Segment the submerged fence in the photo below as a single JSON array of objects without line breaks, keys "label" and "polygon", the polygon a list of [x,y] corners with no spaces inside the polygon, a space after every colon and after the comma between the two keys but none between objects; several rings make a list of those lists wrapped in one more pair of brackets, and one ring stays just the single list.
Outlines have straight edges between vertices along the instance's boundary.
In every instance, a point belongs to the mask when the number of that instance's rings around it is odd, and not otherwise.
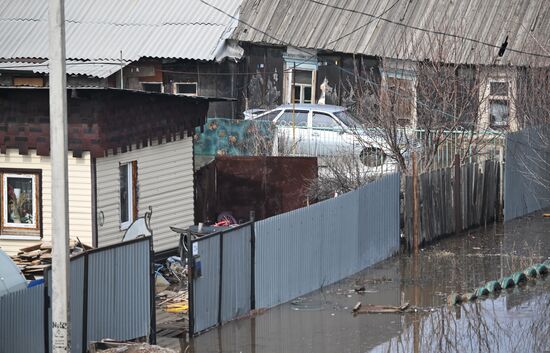
[{"label": "submerged fence", "polygon": [[[152,268],[152,238],[148,237],[91,250],[70,259],[70,298],[71,352],[82,353],[87,351],[88,342],[105,338],[120,340],[126,340],[148,336],[152,342],[155,338],[154,284]],[[44,353],[51,352],[51,270],[46,270],[44,284],[0,297],[0,353]]]},{"label": "submerged fence", "polygon": [[[419,190],[418,194],[419,214],[419,243],[429,243],[442,236],[451,234],[494,221],[499,214],[500,162],[488,160],[480,164],[474,163],[462,165],[458,168],[447,168],[420,174],[418,178]],[[409,245],[413,245],[413,228],[414,206],[413,182],[411,176],[406,176],[405,183],[404,231]]]},{"label": "submerged fence", "polygon": [[400,181],[399,173],[383,178],[344,195],[303,208],[257,222],[251,222],[230,230],[210,235],[193,241],[189,260],[192,265],[190,287],[190,333],[195,334],[224,322],[244,315],[257,308],[269,308],[333,283],[391,256],[399,250],[399,203]]},{"label": "submerged fence", "polygon": [[250,222],[236,228],[212,234],[193,241],[191,258],[193,279],[190,283],[190,300],[191,304],[190,317],[190,333],[198,332],[246,314],[251,310],[252,239],[253,233],[253,223]]},{"label": "submerged fence", "polygon": [[507,134],[506,151],[506,159],[504,195],[504,220],[508,221],[550,206],[550,126],[526,128],[525,130]]}]

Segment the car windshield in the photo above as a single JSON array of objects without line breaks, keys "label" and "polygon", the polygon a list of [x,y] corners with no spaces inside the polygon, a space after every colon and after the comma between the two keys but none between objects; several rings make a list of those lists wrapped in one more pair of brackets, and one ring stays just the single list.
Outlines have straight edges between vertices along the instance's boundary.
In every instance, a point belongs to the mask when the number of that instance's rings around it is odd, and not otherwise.
[{"label": "car windshield", "polygon": [[341,110],[343,111],[335,112],[334,114],[345,126],[352,129],[359,128],[361,127],[359,123],[355,120],[347,110]]}]

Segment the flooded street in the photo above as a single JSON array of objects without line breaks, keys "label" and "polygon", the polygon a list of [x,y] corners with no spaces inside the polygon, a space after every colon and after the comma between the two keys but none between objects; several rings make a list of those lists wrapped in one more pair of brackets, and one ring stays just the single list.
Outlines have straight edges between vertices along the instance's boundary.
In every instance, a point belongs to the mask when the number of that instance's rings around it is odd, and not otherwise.
[{"label": "flooded street", "polygon": [[[337,283],[248,319],[234,321],[196,337],[190,345],[177,341],[170,343],[171,347],[191,352],[423,352],[550,352],[550,278],[540,279],[510,290],[503,290],[500,295],[454,307],[446,306],[447,296],[453,292],[463,293],[517,271],[521,271],[533,264],[542,262],[550,257],[550,220],[538,214],[505,224],[499,224],[445,239],[425,249],[417,256],[397,256]],[[400,305],[406,303],[421,310],[415,313],[391,314],[366,314],[352,315],[351,311],[357,302],[368,304]]]}]

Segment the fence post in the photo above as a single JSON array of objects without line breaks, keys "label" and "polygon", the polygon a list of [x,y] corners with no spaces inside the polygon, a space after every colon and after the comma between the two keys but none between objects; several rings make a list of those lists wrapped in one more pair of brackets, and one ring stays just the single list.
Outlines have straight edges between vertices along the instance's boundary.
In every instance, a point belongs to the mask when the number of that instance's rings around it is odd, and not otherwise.
[{"label": "fence post", "polygon": [[154,261],[154,257],[153,236],[151,235],[148,240],[149,240],[149,256],[150,278],[150,329],[149,344],[156,344],[156,314],[155,295],[156,297],[155,288],[155,278]]},{"label": "fence post", "polygon": [[223,284],[223,256],[224,248],[223,244],[224,232],[220,232],[218,236],[219,236],[219,288],[218,315],[218,324],[221,325],[222,321],[222,306]]},{"label": "fence post", "polygon": [[418,174],[417,165],[416,154],[414,151],[412,154],[412,185],[413,191],[412,189],[413,195],[413,251],[418,254],[419,248],[419,216],[420,218],[419,209],[419,201],[418,178]]},{"label": "fence post", "polygon": [[82,352],[85,353],[87,352],[88,336],[87,330],[88,312],[88,296],[89,274],[89,254],[85,252],[84,256],[83,285],[83,304],[82,327]]},{"label": "fence post", "polygon": [[255,310],[255,211],[250,211],[251,233],[251,240],[250,238],[251,246],[251,277],[250,281],[251,285],[250,302],[250,311]]},{"label": "fence post", "polygon": [[187,270],[188,286],[188,295],[189,317],[189,325],[188,323],[189,339],[191,339],[194,335],[194,292],[193,294],[194,286],[193,286],[195,266],[193,254],[193,243],[194,241],[190,235],[189,237],[189,248],[187,252],[187,264],[188,272]]},{"label": "fence post", "polygon": [[459,233],[462,229],[461,210],[461,175],[460,158],[460,154],[455,154],[454,163],[454,174],[453,193],[455,220],[455,233]]}]

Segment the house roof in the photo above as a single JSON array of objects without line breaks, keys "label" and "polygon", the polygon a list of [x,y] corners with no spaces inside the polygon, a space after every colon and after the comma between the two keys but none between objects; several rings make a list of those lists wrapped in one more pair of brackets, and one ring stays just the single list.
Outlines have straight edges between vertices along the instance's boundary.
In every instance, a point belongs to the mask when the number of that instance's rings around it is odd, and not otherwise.
[{"label": "house roof", "polygon": [[[124,152],[130,148],[140,148],[156,143],[169,142],[178,137],[191,136],[197,127],[203,126],[211,99],[207,98],[107,88],[86,88],[67,89],[68,123],[68,147],[75,157],[80,157],[84,151],[89,151],[92,157],[101,157],[108,153]],[[0,153],[6,153],[7,149],[17,148],[20,154],[25,155],[34,149],[38,155],[49,155],[49,89],[30,87],[0,87]]]},{"label": "house roof", "polygon": [[[231,37],[240,41],[297,47],[419,61],[424,59],[465,64],[493,64],[525,66],[550,66],[550,0],[473,0],[451,1],[415,0],[377,0],[344,2],[336,0],[243,0],[239,23]],[[508,48],[503,57],[496,60],[499,49],[508,35]]]},{"label": "house roof", "polygon": [[[206,60],[220,59],[228,55],[226,39],[236,24],[235,20],[198,0],[65,0],[66,31],[66,55],[68,60],[85,62],[73,70],[80,74],[103,75],[109,72],[95,72],[95,63],[118,62],[120,67],[121,55],[124,62],[135,61],[143,57]],[[44,0],[0,0],[0,59],[48,59],[48,2]],[[232,15],[237,15],[241,0],[208,0],[215,6]]]}]

